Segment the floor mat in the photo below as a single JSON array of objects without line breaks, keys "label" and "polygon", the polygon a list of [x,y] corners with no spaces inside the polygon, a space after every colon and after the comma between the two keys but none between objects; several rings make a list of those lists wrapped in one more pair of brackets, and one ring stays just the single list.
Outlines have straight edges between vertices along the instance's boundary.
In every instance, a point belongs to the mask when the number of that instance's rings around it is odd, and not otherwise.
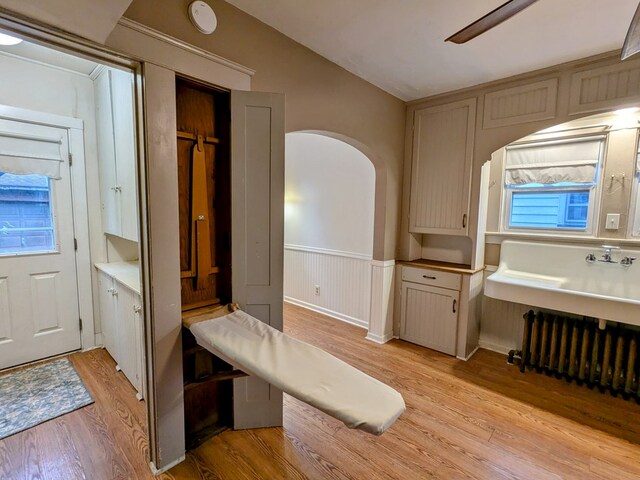
[{"label": "floor mat", "polygon": [[0,439],[1,439],[95,402],[67,357],[57,360],[32,366],[9,373],[0,376]]}]

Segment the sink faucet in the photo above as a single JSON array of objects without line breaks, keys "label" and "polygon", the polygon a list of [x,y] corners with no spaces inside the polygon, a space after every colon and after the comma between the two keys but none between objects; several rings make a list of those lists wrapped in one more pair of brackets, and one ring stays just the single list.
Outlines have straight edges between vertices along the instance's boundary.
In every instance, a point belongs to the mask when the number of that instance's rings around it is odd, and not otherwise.
[{"label": "sink faucet", "polygon": [[634,260],[636,260],[636,257],[625,256],[624,258],[620,260],[620,265],[627,267],[632,265]]},{"label": "sink faucet", "polygon": [[603,245],[602,248],[604,249],[604,253],[602,255],[602,259],[598,260],[601,262],[612,263],[617,263],[619,262],[613,260],[612,257],[612,250],[619,250],[620,248],[621,247],[607,245]]}]

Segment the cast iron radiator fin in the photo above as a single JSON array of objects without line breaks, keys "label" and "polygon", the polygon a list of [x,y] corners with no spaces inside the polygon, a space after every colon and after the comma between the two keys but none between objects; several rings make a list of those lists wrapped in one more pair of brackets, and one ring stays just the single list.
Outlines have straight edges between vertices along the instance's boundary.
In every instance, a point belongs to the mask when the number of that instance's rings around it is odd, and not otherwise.
[{"label": "cast iron radiator fin", "polygon": [[638,353],[638,343],[640,332],[636,327],[610,322],[602,331],[597,320],[588,318],[577,319],[541,312],[535,313],[531,310],[524,315],[525,320],[521,357],[520,370],[524,372],[528,367],[570,381],[574,380],[591,388],[596,387],[603,391],[608,390],[614,395],[620,394],[627,399],[634,397],[640,404],[640,364]]}]

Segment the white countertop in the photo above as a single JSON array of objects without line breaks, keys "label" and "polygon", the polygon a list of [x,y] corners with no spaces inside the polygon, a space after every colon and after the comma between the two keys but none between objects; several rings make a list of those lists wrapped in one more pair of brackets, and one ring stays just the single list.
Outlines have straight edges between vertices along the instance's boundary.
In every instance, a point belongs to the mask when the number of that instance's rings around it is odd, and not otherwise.
[{"label": "white countertop", "polygon": [[138,262],[132,262],[95,263],[95,267],[113,278],[136,293],[140,295],[141,293],[140,271]]}]

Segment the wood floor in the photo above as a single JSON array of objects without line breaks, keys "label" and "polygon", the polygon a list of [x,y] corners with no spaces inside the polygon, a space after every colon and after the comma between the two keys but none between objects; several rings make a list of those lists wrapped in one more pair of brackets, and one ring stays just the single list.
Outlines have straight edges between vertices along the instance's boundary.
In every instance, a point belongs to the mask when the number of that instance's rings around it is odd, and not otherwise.
[{"label": "wood floor", "polygon": [[[534,373],[521,374],[517,368],[506,365],[504,356],[481,350],[467,363],[398,340],[379,346],[364,339],[363,330],[298,307],[286,305],[285,332],[324,349],[399,390],[407,402],[407,412],[380,438],[346,428],[339,422],[290,397],[285,396],[284,427],[222,433],[188,454],[187,460],[159,478],[168,479],[421,479],[425,478],[528,479],[640,479],[640,405]],[[136,402],[132,387],[113,368],[113,361],[103,350],[70,356],[97,403],[0,441],[0,479],[75,479],[152,478],[147,468],[143,402]]]}]

